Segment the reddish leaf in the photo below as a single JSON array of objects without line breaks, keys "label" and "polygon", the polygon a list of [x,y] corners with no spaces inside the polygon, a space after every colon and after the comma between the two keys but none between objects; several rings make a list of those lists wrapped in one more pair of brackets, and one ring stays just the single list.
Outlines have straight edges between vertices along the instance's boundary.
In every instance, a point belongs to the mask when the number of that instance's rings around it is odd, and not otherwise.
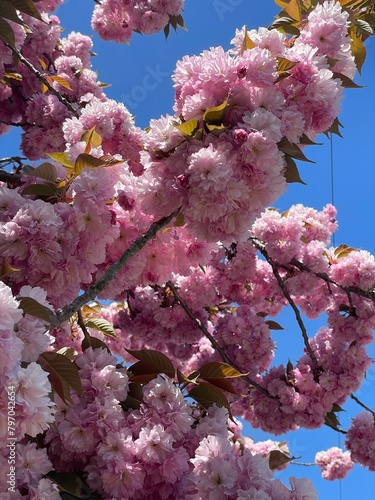
[{"label": "reddish leaf", "polygon": [[71,403],[70,390],[72,389],[76,390],[78,394],[83,395],[83,391],[77,366],[65,356],[56,352],[45,352],[39,356],[38,361],[42,368],[49,373],[49,379],[54,390],[65,403],[67,401]]}]

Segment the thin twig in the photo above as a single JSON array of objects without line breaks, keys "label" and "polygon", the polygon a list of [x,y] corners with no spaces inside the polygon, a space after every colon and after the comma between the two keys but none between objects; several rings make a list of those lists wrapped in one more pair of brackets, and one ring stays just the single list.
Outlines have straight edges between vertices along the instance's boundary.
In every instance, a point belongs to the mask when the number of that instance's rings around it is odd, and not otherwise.
[{"label": "thin twig", "polygon": [[375,417],[375,412],[368,407],[363,403],[352,393],[350,396],[353,400],[357,402],[357,404],[358,404],[369,412]]},{"label": "thin twig", "polygon": [[126,265],[130,258],[137,254],[147,243],[155,237],[158,232],[170,222],[179,213],[180,209],[179,209],[169,215],[151,224],[150,228],[141,236],[136,240],[130,246],[121,256],[116,262],[112,264],[102,277],[94,284],[89,287],[87,291],[80,295],[56,314],[56,323],[52,326],[56,326],[67,320],[81,308],[86,303],[95,299],[99,293],[103,291],[113,279],[115,279],[119,271]]},{"label": "thin twig", "polygon": [[[172,282],[168,281],[166,285],[172,292],[176,300],[184,310],[188,316],[197,326],[202,332],[205,336],[210,342],[212,346],[220,355],[225,362],[234,368],[241,373],[242,371],[227,355],[221,346],[217,342],[200,320],[194,314],[189,307],[185,301],[179,294],[176,288]],[[273,396],[265,389],[246,375],[245,374],[242,378],[261,392],[268,397],[273,398]]]},{"label": "thin twig", "polygon": [[42,125],[38,125],[34,123],[22,122],[12,122],[1,120],[0,119],[0,123],[10,126],[20,127],[24,127],[28,126],[31,127],[35,126],[41,128],[42,128]]},{"label": "thin twig", "polygon": [[62,96],[48,81],[42,73],[36,68],[23,56],[19,50],[13,47],[9,44],[4,41],[3,42],[12,52],[18,59],[22,63],[46,86],[71,113],[77,118],[79,118],[79,114],[69,101]]},{"label": "thin twig", "polygon": [[261,253],[265,258],[271,267],[278,284],[287,300],[294,312],[296,319],[301,331],[306,349],[314,365],[315,371],[319,374],[319,366],[318,361],[310,345],[307,330],[302,319],[301,314],[298,308],[294,302],[288,290],[279,273],[277,264],[272,260],[268,253],[264,244],[256,238],[252,237],[250,239],[254,245]]},{"label": "thin twig", "polygon": [[290,262],[290,264],[298,268],[299,270],[307,272],[314,275],[319,278],[323,280],[327,283],[327,286],[333,285],[340,289],[344,291],[348,296],[349,301],[351,300],[350,295],[352,293],[363,297],[375,302],[375,291],[367,291],[355,286],[344,286],[340,285],[333,280],[325,273],[318,273],[312,270],[304,264],[294,258]]}]

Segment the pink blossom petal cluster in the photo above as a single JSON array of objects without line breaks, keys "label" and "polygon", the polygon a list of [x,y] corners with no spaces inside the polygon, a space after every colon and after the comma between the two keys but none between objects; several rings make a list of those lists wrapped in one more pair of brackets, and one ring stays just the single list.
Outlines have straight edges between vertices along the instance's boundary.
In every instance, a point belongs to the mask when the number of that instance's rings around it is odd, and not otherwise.
[{"label": "pink blossom petal cluster", "polygon": [[333,447],[325,451],[318,452],[315,457],[315,462],[321,469],[322,476],[326,479],[331,481],[337,479],[341,479],[345,478],[350,471],[354,465],[352,461],[350,456],[350,452],[347,451],[345,452],[341,449],[337,447]]},{"label": "pink blossom petal cluster", "polygon": [[183,8],[184,0],[104,0],[95,6],[91,22],[92,27],[99,35],[103,40],[113,40],[119,43],[128,43],[134,31],[149,35],[162,30],[168,24],[170,16],[176,16],[180,14]]},{"label": "pink blossom petal cluster", "polygon": [[346,435],[345,448],[350,451],[350,458],[354,463],[358,463],[367,468],[371,471],[375,471],[375,422],[374,415],[367,411],[363,411],[352,420],[351,425]]}]

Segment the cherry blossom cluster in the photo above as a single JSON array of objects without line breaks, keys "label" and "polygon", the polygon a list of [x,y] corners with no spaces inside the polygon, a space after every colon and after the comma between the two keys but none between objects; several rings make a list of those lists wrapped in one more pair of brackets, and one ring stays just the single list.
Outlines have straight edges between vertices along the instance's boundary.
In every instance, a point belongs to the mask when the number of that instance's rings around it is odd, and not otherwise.
[{"label": "cherry blossom cluster", "polygon": [[[145,142],[149,155],[145,160],[145,173],[140,180],[141,202],[145,210],[162,216],[182,205],[187,223],[199,240],[229,242],[246,239],[249,226],[266,206],[272,203],[286,190],[286,157],[282,146],[286,141],[303,147],[307,136],[310,140],[330,127],[338,114],[342,91],[341,81],[333,74],[339,71],[351,78],[356,71],[347,33],[348,14],[342,11],[339,3],[329,1],[318,7],[320,17],[311,14],[299,37],[293,44],[289,44],[287,37],[276,30],[239,30],[233,40],[234,49],[226,51],[217,46],[197,56],[186,56],[178,63],[173,76],[175,91],[175,115],[183,119],[181,125],[176,127],[180,120],[168,115],[152,121]],[[321,29],[320,21],[321,17],[336,34],[330,57],[341,61],[339,66],[332,66],[323,47],[316,42]],[[291,67],[286,78],[281,74],[280,61],[287,61]],[[248,49],[247,40],[252,43]]]},{"label": "cherry blossom cluster", "polygon": [[[349,287],[359,287],[364,290],[371,290],[375,282],[375,260],[368,252],[351,249],[335,249],[327,247],[332,233],[337,227],[335,208],[328,204],[321,212],[297,204],[286,213],[281,214],[274,210],[267,210],[255,223],[251,232],[255,242],[261,241],[269,261],[256,257],[256,248],[250,241],[225,250],[214,252],[204,269],[197,268],[188,276],[173,276],[179,292],[196,318],[203,323],[235,366],[258,382],[267,392],[251,391],[250,396],[233,404],[233,411],[251,422],[253,426],[278,434],[301,427],[318,428],[324,424],[326,414],[336,405],[342,405],[349,395],[358,389],[371,362],[365,347],[373,338],[372,331],[375,326],[374,308],[370,300],[348,292]],[[137,349],[153,346],[166,352],[181,369],[196,370],[201,364],[210,360],[220,360],[220,356],[198,327],[185,314],[167,287],[139,288],[135,289],[120,311],[113,306],[103,315],[113,323],[121,339],[120,343],[109,340],[110,347],[121,356],[121,347]],[[292,301],[309,317],[314,318],[325,312],[328,316],[328,326],[320,328],[314,337],[307,339],[311,352],[306,352],[294,366],[275,366],[266,371],[273,359],[274,345],[271,334],[272,323],[266,316],[275,316],[289,303],[275,276],[271,263],[277,267],[279,276]],[[239,392],[246,392],[246,383],[238,382]]]},{"label": "cherry blossom cluster", "polygon": [[92,27],[99,35],[104,40],[113,40],[120,43],[128,43],[132,36],[133,32],[139,32],[143,34],[150,35],[158,32],[162,30],[168,25],[171,16],[177,16],[181,14],[184,4],[184,0],[101,0],[95,7],[91,22]]},{"label": "cherry blossom cluster", "polygon": [[[103,349],[88,349],[76,359],[85,393],[85,398],[73,397],[74,405],[68,407],[60,400],[57,405],[56,426],[48,431],[45,438],[48,448],[49,457],[57,471],[82,470],[90,488],[98,492],[105,498],[198,498],[246,498],[249,492],[273,499],[276,491],[280,499],[291,499],[291,491],[279,481],[275,481],[266,459],[248,449],[237,446],[235,435],[228,431],[228,413],[226,409],[214,406],[202,415],[195,406],[187,403],[181,390],[167,377],[159,376],[143,386],[143,400],[138,409],[123,409],[129,385],[126,369],[116,366],[116,358]],[[299,494],[306,493],[310,499],[317,498],[310,481],[290,478],[292,490]]]},{"label": "cherry blossom cluster", "polygon": [[374,414],[367,411],[364,411],[356,416],[352,421],[351,426],[347,433],[346,437],[345,446],[350,452],[352,461],[358,463],[364,466],[368,467],[370,471],[375,471],[375,448],[374,444],[375,440],[375,421]]},{"label": "cherry blossom cluster", "polygon": [[326,479],[330,481],[337,479],[344,479],[353,467],[353,463],[351,459],[350,454],[348,451],[345,452],[341,449],[337,447],[332,447],[326,451],[322,451],[317,453],[315,457],[315,463],[321,468],[322,476]]},{"label": "cherry blossom cluster", "polygon": [[[51,470],[82,475],[90,489],[105,498],[211,498],[314,499],[318,497],[309,480],[290,478],[291,489],[274,479],[266,456],[281,445],[272,442],[257,444],[242,438],[240,427],[229,420],[227,409],[211,406],[208,410],[186,400],[187,389],[162,374],[135,386],[130,374],[115,356],[132,363],[128,350],[156,349],[165,353],[185,377],[210,361],[225,361],[245,376],[236,378],[229,394],[232,415],[243,417],[254,426],[277,435],[301,427],[315,430],[359,388],[371,363],[366,347],[373,339],[375,313],[371,295],[375,282],[375,259],[368,252],[344,246],[330,248],[331,235],[337,228],[335,207],[328,205],[320,211],[297,204],[284,213],[268,208],[286,188],[291,158],[304,158],[302,148],[335,122],[343,90],[340,74],[352,79],[356,70],[347,33],[348,15],[334,0],[320,3],[310,14],[295,41],[275,30],[238,30],[227,53],[220,46],[180,60],[174,74],[175,95],[174,115],[152,120],[146,132],[139,129],[125,106],[107,98],[90,65],[91,39],[76,32],[61,40],[59,19],[51,13],[62,1],[45,0],[36,3],[46,23],[24,16],[30,31],[26,37],[24,27],[14,24],[16,50],[0,44],[0,99],[3,112],[0,132],[5,132],[11,122],[23,126],[22,152],[33,161],[53,152],[54,161],[22,172],[20,185],[0,185],[0,251],[5,282],[0,282],[0,413],[6,422],[6,387],[15,387],[17,424],[18,490],[31,498],[60,498],[56,486],[46,476]],[[179,214],[121,269],[98,298],[118,301],[102,309],[100,315],[112,324],[116,337],[109,337],[75,319],[54,326],[22,307],[22,298],[29,298],[51,313],[65,306],[99,279],[160,216]],[[148,34],[163,28],[183,8],[183,1],[148,1],[105,0],[96,6],[92,23],[102,37],[128,42],[133,29]],[[346,437],[350,458],[337,449],[316,455],[326,479],[343,478],[355,461],[374,471],[374,416],[368,412],[356,416]],[[288,305],[312,319],[326,313],[328,323],[310,337],[299,314],[296,326],[304,354],[293,364],[273,365],[275,345],[271,330],[281,327],[272,319]],[[44,353],[63,349],[78,371],[84,394],[72,391],[71,404],[56,393],[51,401],[51,383],[41,361]],[[83,346],[88,337],[102,340],[110,350]],[[13,56],[19,54],[30,62],[15,67]],[[6,449],[0,445],[0,466],[6,463]],[[40,72],[54,88],[46,91]],[[88,168],[77,168],[86,154]],[[6,427],[1,425],[0,437],[6,438]],[[2,481],[0,495],[8,489]]]}]

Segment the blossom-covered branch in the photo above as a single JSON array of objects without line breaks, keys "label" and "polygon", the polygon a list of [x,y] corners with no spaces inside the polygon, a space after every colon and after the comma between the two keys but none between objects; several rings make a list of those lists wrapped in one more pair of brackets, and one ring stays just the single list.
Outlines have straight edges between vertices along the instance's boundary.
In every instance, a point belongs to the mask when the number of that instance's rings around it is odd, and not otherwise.
[{"label": "blossom-covered branch", "polygon": [[[224,361],[237,370],[240,371],[240,369],[227,355],[207,329],[202,323],[192,312],[185,300],[181,297],[173,283],[169,281],[165,284],[172,292],[177,301],[181,306],[189,317],[198,327],[203,333],[211,343],[213,347],[220,355],[223,360]],[[248,382],[252,386],[267,396],[272,397],[263,387],[253,380],[246,375],[245,374],[242,378]]]},{"label": "blossom-covered branch", "polygon": [[126,265],[129,260],[142,250],[142,249],[149,241],[153,239],[160,230],[168,225],[178,214],[180,210],[178,210],[165,217],[164,217],[152,223],[148,230],[140,237],[136,239],[114,264],[112,264],[100,279],[94,284],[89,287],[87,291],[80,295],[68,305],[57,312],[57,325],[67,320],[83,306],[88,302],[95,299],[99,293],[103,291],[111,281],[115,279],[120,270]]},{"label": "blossom-covered branch", "polygon": [[255,238],[251,237],[250,239],[254,245],[260,252],[264,256],[266,260],[270,265],[277,282],[281,289],[284,295],[294,312],[296,319],[301,331],[306,349],[308,352],[314,364],[316,374],[317,378],[320,370],[318,361],[310,345],[307,330],[302,319],[301,314],[299,310],[291,296],[278,270],[278,266],[270,257],[267,252],[264,244]]}]

